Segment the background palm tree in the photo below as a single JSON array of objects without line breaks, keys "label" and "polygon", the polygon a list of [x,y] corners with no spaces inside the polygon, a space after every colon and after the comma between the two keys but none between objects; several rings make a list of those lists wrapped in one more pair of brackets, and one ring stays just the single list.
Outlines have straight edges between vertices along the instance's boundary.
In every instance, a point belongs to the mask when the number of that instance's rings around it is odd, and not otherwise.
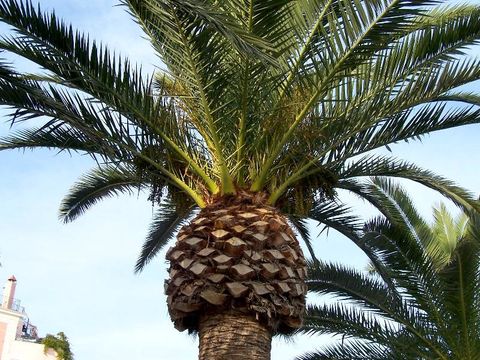
[{"label": "background palm tree", "polygon": [[411,201],[401,188],[387,181],[376,179],[371,185],[375,192],[379,208],[384,215],[367,223],[362,234],[353,240],[360,245],[373,264],[377,275],[373,276],[340,265],[324,264],[312,267],[308,283],[310,289],[316,293],[337,295],[338,302],[331,305],[309,307],[306,324],[301,332],[310,333],[326,333],[342,335],[342,342],[300,357],[301,360],[328,359],[474,359],[480,358],[480,303],[477,295],[480,289],[480,218],[476,212],[468,219],[462,214],[455,221],[443,205],[434,210],[434,221],[431,226],[417,213]]},{"label": "background palm tree", "polygon": [[387,157],[376,156],[371,151],[394,142],[416,138],[428,132],[479,122],[478,95],[459,91],[457,87],[479,79],[479,61],[462,56],[465,48],[478,42],[480,27],[478,6],[431,8],[432,1],[387,1],[363,2],[339,1],[176,1],[130,0],[122,1],[150,39],[167,70],[146,77],[139,69],[59,20],[54,14],[46,14],[28,2],[1,0],[0,19],[15,30],[0,40],[0,49],[36,63],[40,68],[36,74],[23,74],[4,60],[0,67],[0,102],[13,108],[12,124],[26,122],[27,126],[1,141],[1,149],[45,147],[89,153],[99,165],[79,180],[61,206],[63,220],[71,221],[104,197],[143,188],[159,208],[136,268],[139,272],[184,223],[175,246],[168,253],[171,279],[166,288],[170,313],[177,329],[200,330],[201,358],[225,357],[240,352],[252,358],[267,358],[272,333],[287,333],[300,325],[304,306],[304,258],[288,220],[300,233],[306,235],[304,218],[312,218],[343,232],[355,231],[359,226],[336,197],[336,189],[345,189],[368,199],[370,194],[359,178],[375,175],[409,178],[441,192],[466,209],[480,208],[468,193],[448,181],[414,165]]}]

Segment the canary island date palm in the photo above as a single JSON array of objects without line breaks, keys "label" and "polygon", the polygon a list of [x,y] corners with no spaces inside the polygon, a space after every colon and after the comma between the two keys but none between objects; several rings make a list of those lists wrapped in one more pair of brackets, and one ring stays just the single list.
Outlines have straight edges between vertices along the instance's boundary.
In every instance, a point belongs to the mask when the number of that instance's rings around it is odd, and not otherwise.
[{"label": "canary island date palm", "polygon": [[28,1],[0,0],[0,19],[14,30],[0,38],[0,49],[37,64],[40,69],[33,74],[21,72],[4,59],[0,65],[0,103],[13,109],[11,121],[26,125],[2,140],[1,149],[45,147],[90,154],[99,165],[79,180],[61,206],[61,215],[66,222],[74,219],[97,201],[112,195],[144,189],[159,208],[136,268],[140,271],[178,229],[177,243],[167,252],[171,274],[166,286],[170,316],[178,330],[200,331],[200,358],[268,358],[271,334],[289,332],[301,325],[305,291],[305,261],[292,227],[305,234],[305,218],[312,217],[330,226],[352,228],[344,206],[336,201],[336,189],[345,189],[363,196],[361,176],[378,175],[409,178],[444,193],[462,206],[476,206],[468,194],[448,181],[408,163],[392,158],[375,156],[374,150],[395,142],[417,138],[429,132],[480,122],[479,97],[457,88],[480,78],[480,63],[463,52],[477,43],[480,35],[480,10],[477,6],[435,7],[435,1],[387,0],[360,1],[340,0],[250,0],[246,1],[168,0],[121,0],[148,38],[163,70],[147,76],[135,65]]},{"label": "canary island date palm", "polygon": [[350,236],[361,247],[370,259],[376,272],[375,276],[337,265],[329,264],[313,265],[307,283],[313,292],[338,296],[338,303],[309,307],[303,332],[336,334],[342,336],[342,342],[302,356],[301,360],[326,359],[413,359],[431,360],[444,359],[471,360],[480,358],[480,300],[478,294],[480,290],[480,217],[476,211],[469,218],[463,215],[454,220],[443,205],[434,210],[434,222],[431,226],[416,211],[411,200],[401,188],[378,178],[369,187],[378,207],[385,215],[367,223],[362,233]]}]

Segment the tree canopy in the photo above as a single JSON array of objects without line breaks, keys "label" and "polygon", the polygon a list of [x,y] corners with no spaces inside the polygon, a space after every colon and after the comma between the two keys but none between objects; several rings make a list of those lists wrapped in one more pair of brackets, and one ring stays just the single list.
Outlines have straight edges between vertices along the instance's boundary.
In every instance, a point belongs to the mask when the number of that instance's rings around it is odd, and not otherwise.
[{"label": "tree canopy", "polygon": [[385,0],[366,1],[334,0],[279,0],[259,1],[125,0],[121,2],[144,31],[165,70],[148,75],[137,65],[77,30],[51,12],[46,12],[29,1],[1,0],[0,19],[13,30],[0,38],[0,50],[38,64],[35,74],[23,73],[5,58],[0,63],[0,103],[12,109],[11,123],[27,125],[0,140],[0,150],[43,147],[90,154],[98,165],[76,183],[61,205],[61,217],[69,222],[103,198],[140,189],[149,192],[151,201],[160,205],[136,269],[141,270],[195,208],[203,208],[220,196],[233,196],[242,191],[258,193],[258,199],[287,213],[302,233],[302,220],[308,216],[348,233],[357,225],[344,215],[347,208],[336,198],[336,189],[344,189],[367,199],[371,195],[361,179],[366,176],[384,176],[410,179],[441,192],[465,208],[479,207],[467,192],[443,178],[406,161],[375,155],[375,150],[396,142],[418,139],[426,133],[479,122],[479,95],[461,90],[461,86],[480,79],[480,62],[465,51],[478,42],[480,31],[480,8],[474,5],[444,6],[435,1]]}]

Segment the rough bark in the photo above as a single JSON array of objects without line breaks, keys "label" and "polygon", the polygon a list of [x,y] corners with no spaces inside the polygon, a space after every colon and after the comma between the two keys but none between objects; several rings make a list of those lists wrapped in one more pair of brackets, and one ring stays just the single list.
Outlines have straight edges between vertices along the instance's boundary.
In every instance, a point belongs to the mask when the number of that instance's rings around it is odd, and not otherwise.
[{"label": "rough bark", "polygon": [[305,307],[306,285],[304,281],[306,274],[306,263],[298,242],[285,217],[276,208],[266,205],[260,194],[244,194],[240,196],[218,198],[201,210],[197,217],[179,231],[176,244],[167,253],[167,258],[170,262],[170,279],[166,281],[166,290],[169,313],[176,328],[181,331],[200,332],[200,359],[269,359],[271,336],[275,334],[288,334],[301,326]]},{"label": "rough bark", "polygon": [[224,312],[219,314],[201,316],[199,327],[199,360],[269,360],[271,347],[271,332],[251,315],[233,312]]},{"label": "rough bark", "polygon": [[203,209],[191,223],[180,230],[176,244],[167,253],[167,258],[170,262],[170,279],[166,284],[167,299],[170,315],[177,329],[194,332],[198,330],[200,315],[219,313],[234,309],[253,316],[274,333],[288,334],[301,325],[305,304],[306,286],[304,282],[306,273],[305,262],[302,252],[293,232],[284,216],[275,208],[262,204],[253,203],[246,197],[229,201],[221,200]]}]

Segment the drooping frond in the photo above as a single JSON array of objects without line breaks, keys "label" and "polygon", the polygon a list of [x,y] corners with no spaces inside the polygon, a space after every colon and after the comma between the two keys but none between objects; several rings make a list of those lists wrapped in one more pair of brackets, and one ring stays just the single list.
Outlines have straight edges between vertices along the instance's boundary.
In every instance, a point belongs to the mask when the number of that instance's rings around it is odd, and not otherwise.
[{"label": "drooping frond", "polygon": [[348,190],[369,201],[375,206],[376,200],[370,194],[376,190],[372,184],[366,184],[360,180],[353,177],[368,176],[402,178],[414,181],[438,192],[453,202],[465,211],[473,210],[480,211],[480,202],[475,198],[471,192],[457,185],[453,182],[431,172],[420,168],[412,164],[391,160],[393,159],[377,158],[378,162],[365,165],[370,169],[364,172],[358,171],[355,176],[345,176],[345,179],[339,180],[336,186],[342,189]]},{"label": "drooping frond", "polygon": [[311,210],[308,215],[310,218],[317,221],[319,226],[323,226],[322,232],[327,228],[331,228],[334,229],[351,240],[355,241],[362,226],[360,219],[351,213],[351,209],[333,200],[331,201],[327,201],[317,202]]},{"label": "drooping frond", "polygon": [[391,326],[385,319],[381,320],[372,313],[356,307],[341,303],[327,305],[315,305],[307,307],[307,323],[300,329],[299,333],[310,335],[318,335],[327,334],[340,335],[344,338],[360,338],[372,341],[381,345],[388,345],[394,335],[399,330]]},{"label": "drooping frond", "polygon": [[306,219],[295,216],[291,216],[290,215],[289,220],[291,224],[296,231],[301,237],[307,248],[311,257],[314,261],[318,261],[314,252],[312,244],[312,239],[309,228],[308,223]]},{"label": "drooping frond", "polygon": [[159,206],[155,213],[154,218],[148,233],[135,267],[135,272],[140,273],[144,268],[175,235],[180,227],[188,220],[194,209],[191,208],[186,211],[179,211],[173,204],[168,201],[163,201]]},{"label": "drooping frond", "polygon": [[[19,149],[25,149],[46,148],[57,149],[61,151],[77,151],[96,155],[102,157],[105,151],[109,151],[112,149],[103,148],[96,142],[93,141],[80,131],[76,129],[56,125],[52,125],[36,129],[26,129],[20,130],[0,140],[0,150]],[[109,154],[103,157],[106,158],[113,157],[113,154]]]},{"label": "drooping frond", "polygon": [[[155,144],[187,164],[201,178],[207,182],[209,188],[215,191],[216,187],[197,161],[202,155],[192,141],[193,135],[180,126],[171,102],[157,101],[151,94],[150,80],[145,80],[140,70],[131,67],[129,62],[118,57],[104,46],[92,42],[85,36],[58,20],[55,14],[44,14],[30,3],[18,5],[14,0],[0,4],[0,18],[16,30],[18,36],[4,36],[0,42],[0,48],[23,57],[37,64],[55,76],[39,78],[43,81],[26,79],[8,68],[2,71],[2,103],[18,109],[13,121],[46,115],[52,119],[49,124],[64,124],[82,131],[89,130],[89,134],[95,141],[110,140],[109,146],[122,146],[122,155],[115,158],[124,158],[128,155],[136,156],[149,145]],[[178,177],[164,168],[163,172],[181,187],[187,188]],[[66,93],[65,88],[81,91],[82,94]],[[83,96],[84,92],[94,99]],[[189,195],[196,196],[192,190]]]},{"label": "drooping frond", "polygon": [[347,359],[352,360],[363,360],[367,359],[376,360],[387,360],[392,359],[386,349],[382,346],[378,345],[374,342],[352,341],[346,341],[338,344],[329,345],[320,350],[302,355],[296,358],[296,360],[343,360]]},{"label": "drooping frond", "polygon": [[390,290],[384,283],[367,275],[364,275],[352,269],[347,268],[337,264],[325,264],[321,263],[309,267],[307,283],[310,291],[323,295],[327,294],[334,295],[341,299],[345,300],[352,304],[356,304],[371,308],[372,311],[376,311],[379,314],[387,315],[390,309],[400,309],[402,305],[400,299],[390,295]]},{"label": "drooping frond", "polygon": [[122,167],[117,167],[110,165],[94,169],[80,178],[73,186],[63,200],[60,206],[60,218],[65,222],[69,222],[74,220],[95,204],[107,197],[117,196],[123,193],[132,194],[141,190],[146,185],[139,176],[130,169]]}]

